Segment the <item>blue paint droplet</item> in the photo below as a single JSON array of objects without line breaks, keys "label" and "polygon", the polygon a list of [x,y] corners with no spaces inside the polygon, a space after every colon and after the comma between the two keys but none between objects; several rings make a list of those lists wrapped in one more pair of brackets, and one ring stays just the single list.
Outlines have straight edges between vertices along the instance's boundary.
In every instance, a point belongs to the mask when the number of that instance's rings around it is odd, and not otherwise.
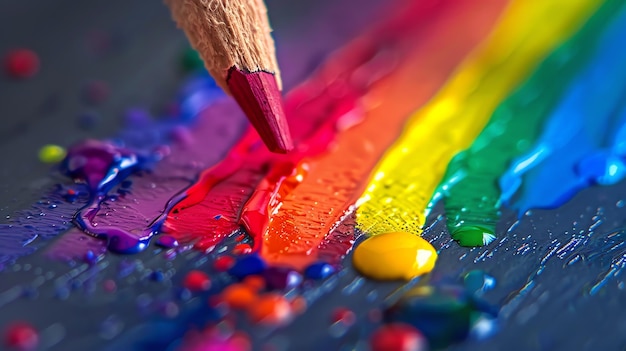
[{"label": "blue paint droplet", "polygon": [[473,270],[464,275],[464,281],[465,287],[469,293],[476,295],[480,295],[494,288],[496,283],[495,278],[487,274],[483,271],[479,270]]},{"label": "blue paint droplet", "polygon": [[325,262],[318,262],[312,264],[306,268],[304,273],[307,278],[317,280],[324,279],[328,277],[333,274],[336,270],[333,266]]},{"label": "blue paint droplet", "polygon": [[91,264],[95,264],[97,260],[97,255],[95,255],[93,251],[90,250],[85,253],[84,258],[85,263]]},{"label": "blue paint droplet", "polygon": [[267,268],[267,264],[262,258],[255,254],[244,256],[239,259],[228,272],[232,275],[240,279],[250,275],[260,274],[264,272]]},{"label": "blue paint droplet", "polygon": [[182,301],[187,301],[191,299],[192,295],[191,291],[190,290],[185,288],[181,288],[178,292],[177,297]]},{"label": "blue paint droplet", "polygon": [[150,279],[157,282],[162,282],[164,279],[164,274],[159,270],[155,270],[157,271],[153,271],[150,275]]}]

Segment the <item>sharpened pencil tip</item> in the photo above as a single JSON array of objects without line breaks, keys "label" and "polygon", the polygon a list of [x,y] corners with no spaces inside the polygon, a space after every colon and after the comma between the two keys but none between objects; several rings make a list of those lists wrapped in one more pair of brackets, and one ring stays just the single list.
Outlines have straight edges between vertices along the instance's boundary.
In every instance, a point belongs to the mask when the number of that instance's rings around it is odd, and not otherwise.
[{"label": "sharpened pencil tip", "polygon": [[230,69],[227,79],[227,83],[232,95],[240,106],[270,151],[278,153],[286,153],[294,148],[282,103],[281,93],[278,87],[275,76],[271,73],[263,71],[251,72],[245,72],[233,66]]}]

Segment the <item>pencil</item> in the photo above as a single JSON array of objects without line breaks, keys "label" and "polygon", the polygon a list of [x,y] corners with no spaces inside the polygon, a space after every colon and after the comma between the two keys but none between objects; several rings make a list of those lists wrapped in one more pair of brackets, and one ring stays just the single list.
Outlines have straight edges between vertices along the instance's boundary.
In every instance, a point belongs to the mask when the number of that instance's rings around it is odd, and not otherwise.
[{"label": "pencil", "polygon": [[208,71],[222,89],[236,100],[270,151],[284,153],[294,148],[283,107],[281,95],[282,85],[280,74],[275,55],[275,49],[265,5],[262,0],[165,0],[179,28],[183,29],[191,44],[200,54]]}]

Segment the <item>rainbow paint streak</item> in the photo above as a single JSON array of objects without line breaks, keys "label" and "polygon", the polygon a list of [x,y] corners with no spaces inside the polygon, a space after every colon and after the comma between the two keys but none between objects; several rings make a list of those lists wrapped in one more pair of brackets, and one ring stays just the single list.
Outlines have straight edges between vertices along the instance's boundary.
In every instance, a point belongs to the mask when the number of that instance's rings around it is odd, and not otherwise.
[{"label": "rainbow paint streak", "polygon": [[[351,249],[356,235],[355,226],[367,235],[398,231],[420,234],[430,209],[443,198],[450,233],[463,246],[479,246],[493,241],[501,204],[508,205],[522,213],[531,208],[557,206],[582,188],[594,184],[613,184],[624,175],[624,108],[618,103],[623,94],[623,51],[616,48],[624,18],[617,15],[623,6],[617,1],[517,1],[493,0],[477,8],[471,0],[412,1],[329,58],[315,73],[287,95],[285,108],[299,147],[290,155],[275,155],[264,149],[257,134],[250,130],[224,155],[239,131],[241,116],[202,78],[201,104],[195,107],[192,95],[182,104],[184,115],[203,115],[200,125],[188,133],[193,142],[178,140],[166,154],[113,149],[123,160],[148,160],[154,172],[136,184],[135,197],[148,206],[138,214],[129,214],[123,196],[109,203],[110,192],[131,173],[145,169],[143,161],[122,170],[119,160],[101,164],[94,179],[70,170],[74,178],[88,184],[89,200],[83,195],[73,223],[95,238],[83,246],[103,252],[105,246],[116,252],[132,253],[150,246],[150,237],[166,233],[182,244],[207,252],[243,226],[252,239],[252,249],[270,263],[303,269],[319,259],[336,264]],[[209,134],[221,134],[205,122],[211,119],[218,128],[228,117],[234,116],[227,135],[212,152]],[[76,230],[56,244],[64,249],[75,244]],[[207,168],[196,182],[184,190],[201,168]],[[156,183],[163,189],[157,194],[148,187]],[[117,213],[119,217],[100,216],[98,212]],[[76,254],[54,253],[56,257],[70,257]],[[106,245],[96,245],[99,239],[106,239]]]},{"label": "rainbow paint streak", "polygon": [[[481,47],[459,67],[456,74],[429,104],[412,117],[403,135],[390,150],[375,170],[373,178],[360,201],[357,220],[361,229],[370,235],[394,231],[404,231],[420,233],[427,214],[426,208],[452,157],[469,146],[486,124],[498,104],[551,49],[578,28],[596,6],[596,1],[578,1],[532,2],[520,0],[512,2],[493,33]],[[556,10],[561,14],[555,17]]]}]

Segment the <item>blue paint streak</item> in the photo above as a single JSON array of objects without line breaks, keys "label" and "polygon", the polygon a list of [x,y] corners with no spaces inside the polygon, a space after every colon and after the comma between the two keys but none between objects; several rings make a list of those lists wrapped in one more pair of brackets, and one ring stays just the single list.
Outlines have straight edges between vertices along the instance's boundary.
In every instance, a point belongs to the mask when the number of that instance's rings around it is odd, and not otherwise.
[{"label": "blue paint streak", "polygon": [[553,208],[561,205],[582,189],[592,184],[614,184],[626,175],[626,168],[624,164],[626,153],[626,46],[623,41],[626,36],[626,10],[622,10],[619,16],[609,27],[597,47],[596,57],[588,67],[576,78],[560,104],[548,118],[542,134],[533,148],[526,154],[514,160],[509,168],[500,179],[501,203],[510,205],[521,214],[532,208]]}]

